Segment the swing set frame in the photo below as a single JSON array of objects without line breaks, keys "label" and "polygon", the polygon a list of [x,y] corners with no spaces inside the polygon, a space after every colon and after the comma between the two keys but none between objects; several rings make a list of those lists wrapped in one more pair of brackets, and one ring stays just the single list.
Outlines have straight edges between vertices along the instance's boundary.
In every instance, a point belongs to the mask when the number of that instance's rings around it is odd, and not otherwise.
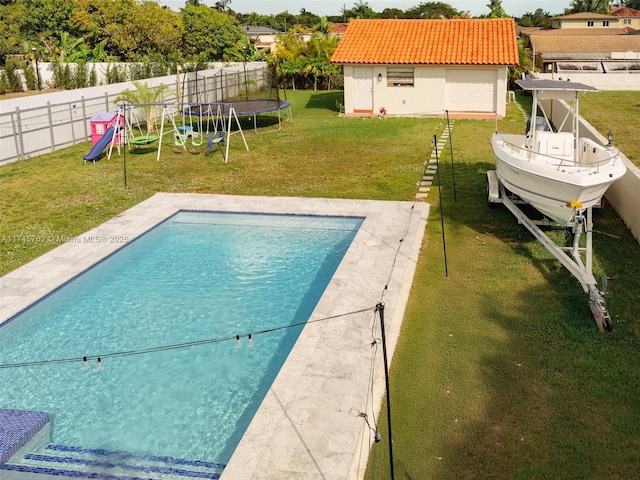
[{"label": "swing set frame", "polygon": [[[182,103],[182,126],[178,127],[175,120],[175,112],[179,111],[179,104],[171,103],[134,104],[124,102],[118,104],[118,116],[125,119],[121,139],[117,146],[119,152],[120,143],[127,143],[130,150],[147,146],[158,142],[156,160],[159,162],[164,136],[173,133],[174,137],[174,145],[187,151],[186,145],[190,135],[193,147],[202,146],[207,138],[206,153],[212,150],[212,145],[220,148],[224,158],[224,162],[228,164],[230,137],[236,133],[241,135],[245,149],[250,151],[233,103],[228,102],[218,103]],[[137,115],[135,109],[145,107],[162,107],[158,126],[154,124],[156,133],[151,133],[147,124],[147,133],[144,134]],[[195,139],[196,133],[193,128],[193,114],[200,117],[197,121],[198,128],[197,137],[199,141]],[[165,131],[164,127],[167,118],[173,129]],[[109,146],[108,159],[111,155],[114,142]],[[135,135],[134,121],[140,135]],[[203,131],[204,118],[206,117],[206,131]],[[232,131],[232,126],[234,122],[238,130]],[[186,123],[186,116],[189,116],[189,124]],[[211,124],[213,132],[208,131]]]},{"label": "swing set frame", "polygon": [[[225,146],[224,151],[220,148],[224,158],[224,162],[228,163],[230,138],[235,134],[240,134],[246,150],[250,151],[235,109],[232,102],[215,102],[211,103],[182,103],[183,123],[183,130],[191,130],[192,137],[192,145],[199,146],[207,139],[207,145],[205,148],[205,153],[211,152],[216,146],[220,147]],[[197,119],[199,143],[194,143],[195,134],[193,131],[193,115],[200,117]],[[176,145],[179,146],[186,144],[187,139],[186,135],[178,139],[178,133],[176,136]],[[206,117],[206,131],[203,130],[203,117]],[[235,120],[237,131],[232,131],[231,128]],[[189,116],[189,125],[186,125],[185,116]],[[211,124],[213,131],[209,132]]]},{"label": "swing set frame", "polygon": [[[178,131],[174,115],[168,103],[139,104],[121,103],[118,106],[118,116],[125,119],[122,138],[128,144],[130,152],[134,148],[141,148],[152,144],[158,141],[156,160],[159,161],[163,142],[163,137],[168,134]],[[136,108],[152,108],[155,107],[161,107],[162,109],[159,121],[159,126],[154,124],[156,134],[151,132],[148,124],[146,134],[142,134],[142,128],[135,111]],[[165,121],[168,118],[172,126],[172,130],[164,131]],[[134,129],[131,117],[134,117],[137,128],[140,133],[138,136],[134,135]],[[110,157],[113,146],[113,144],[111,144],[108,156]],[[183,146],[186,152],[186,146]]]}]

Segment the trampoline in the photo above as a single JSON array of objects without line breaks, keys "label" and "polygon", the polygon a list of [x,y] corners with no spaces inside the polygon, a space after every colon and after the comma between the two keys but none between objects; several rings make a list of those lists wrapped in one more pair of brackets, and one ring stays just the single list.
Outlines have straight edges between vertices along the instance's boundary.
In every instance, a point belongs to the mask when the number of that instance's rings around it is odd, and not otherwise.
[{"label": "trampoline", "polygon": [[262,113],[266,113],[280,111],[290,107],[290,102],[282,99],[263,99],[265,100],[256,99],[254,100],[247,100],[235,101],[230,103],[235,110],[237,115],[245,116],[246,115],[256,115]]},{"label": "trampoline", "polygon": [[252,100],[242,100],[226,102],[205,103],[189,104],[184,111],[185,115],[208,116],[219,116],[230,117],[234,115],[241,116],[252,116],[254,120],[254,129],[257,133],[257,115],[267,113],[278,112],[278,131],[281,127],[281,120],[280,111],[287,110],[287,120],[291,123],[290,102],[282,99],[254,99]]}]

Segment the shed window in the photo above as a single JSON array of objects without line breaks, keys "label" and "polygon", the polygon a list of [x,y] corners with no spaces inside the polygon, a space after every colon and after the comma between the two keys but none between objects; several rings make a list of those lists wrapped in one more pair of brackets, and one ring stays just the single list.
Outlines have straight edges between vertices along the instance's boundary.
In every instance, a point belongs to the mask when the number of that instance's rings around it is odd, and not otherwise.
[{"label": "shed window", "polygon": [[623,24],[626,25],[631,25],[631,19],[626,18],[624,19],[623,20]]},{"label": "shed window", "polygon": [[587,21],[587,26],[589,27],[593,27],[594,25],[594,21]]},{"label": "shed window", "polygon": [[392,87],[414,87],[414,67],[387,67],[387,86]]},{"label": "shed window", "polygon": [[602,23],[603,28],[604,27],[608,27],[609,26],[609,22],[608,20],[604,20]]}]

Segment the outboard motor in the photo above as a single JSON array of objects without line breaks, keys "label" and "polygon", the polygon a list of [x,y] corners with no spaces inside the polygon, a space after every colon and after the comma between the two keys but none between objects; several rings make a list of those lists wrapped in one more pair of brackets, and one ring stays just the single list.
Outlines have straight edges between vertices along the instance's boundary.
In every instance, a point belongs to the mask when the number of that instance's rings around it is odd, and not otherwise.
[{"label": "outboard motor", "polygon": [[[543,116],[536,116],[535,121],[535,131],[551,131],[551,129],[545,117]],[[525,134],[528,134],[530,132],[531,120],[532,119],[528,119],[526,125],[526,129]]]}]

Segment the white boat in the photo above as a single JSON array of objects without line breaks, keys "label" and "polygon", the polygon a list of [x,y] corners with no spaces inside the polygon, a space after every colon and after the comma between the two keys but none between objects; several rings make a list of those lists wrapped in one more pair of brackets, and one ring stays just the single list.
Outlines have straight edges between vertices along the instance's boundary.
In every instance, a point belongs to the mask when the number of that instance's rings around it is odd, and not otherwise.
[{"label": "white boat", "polygon": [[[587,208],[598,205],[609,186],[624,175],[626,168],[617,150],[611,144],[604,146],[588,138],[580,137],[579,126],[579,96],[599,90],[583,84],[567,81],[533,79],[516,81],[521,88],[532,92],[533,97],[532,118],[524,135],[495,133],[491,140],[495,157],[497,177],[503,186],[559,225],[568,226],[576,214],[582,214]],[[555,131],[539,101],[561,99],[572,103],[573,107]]]}]

